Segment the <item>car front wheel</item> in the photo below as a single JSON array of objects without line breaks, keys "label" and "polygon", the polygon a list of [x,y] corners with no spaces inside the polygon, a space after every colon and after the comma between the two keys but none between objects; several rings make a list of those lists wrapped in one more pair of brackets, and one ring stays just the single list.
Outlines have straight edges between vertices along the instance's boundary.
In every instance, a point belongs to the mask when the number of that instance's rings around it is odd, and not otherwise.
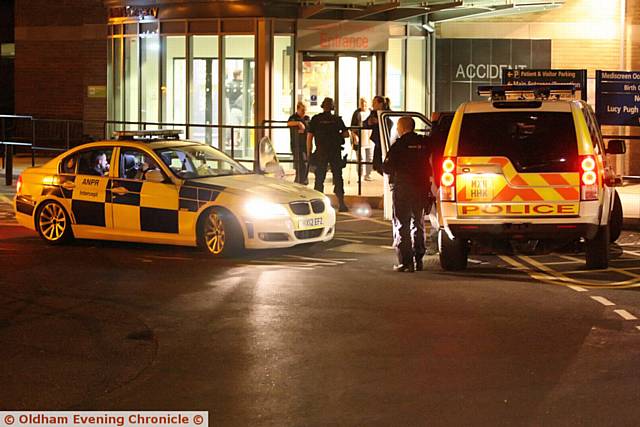
[{"label": "car front wheel", "polygon": [[198,243],[200,247],[210,254],[217,257],[226,257],[236,255],[243,249],[242,232],[240,227],[232,214],[224,210],[212,208],[203,213],[199,221],[198,228]]}]

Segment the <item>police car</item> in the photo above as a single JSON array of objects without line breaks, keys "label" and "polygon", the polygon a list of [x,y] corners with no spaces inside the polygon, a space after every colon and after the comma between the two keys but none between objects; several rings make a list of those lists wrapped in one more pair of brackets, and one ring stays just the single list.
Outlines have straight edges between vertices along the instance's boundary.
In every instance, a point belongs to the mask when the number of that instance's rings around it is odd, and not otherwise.
[{"label": "police car", "polygon": [[595,116],[590,106],[583,101],[573,99],[573,86],[556,85],[538,87],[520,86],[480,87],[479,93],[489,97],[488,101],[462,103],[456,112],[450,129],[442,162],[439,195],[440,230],[439,235],[440,263],[444,270],[458,270],[466,267],[468,250],[471,241],[512,240],[541,240],[568,241],[584,238],[587,268],[606,268],[608,264],[608,244],[619,236],[622,222],[622,208],[615,189],[616,178],[606,155],[625,153],[624,140],[611,140],[606,148]]},{"label": "police car", "polygon": [[84,144],[64,153],[42,166],[25,170],[18,180],[14,205],[17,220],[21,225],[37,231],[43,240],[53,244],[60,243],[75,237],[81,238],[193,246],[198,245],[214,256],[230,255],[243,249],[283,248],[301,244],[332,240],[337,216],[327,197],[306,187],[255,174],[223,153],[205,144],[179,139],[179,132],[165,130],[118,132],[116,140]]}]

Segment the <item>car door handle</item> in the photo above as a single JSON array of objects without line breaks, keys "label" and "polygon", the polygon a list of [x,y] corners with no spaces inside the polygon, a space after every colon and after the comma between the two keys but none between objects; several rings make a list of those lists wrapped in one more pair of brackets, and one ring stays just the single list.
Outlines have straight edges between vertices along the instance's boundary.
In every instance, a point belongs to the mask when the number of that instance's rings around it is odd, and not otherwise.
[{"label": "car door handle", "polygon": [[64,181],[66,182],[62,183],[62,187],[64,187],[66,189],[71,190],[75,188],[75,184],[73,182],[69,181]]},{"label": "car door handle", "polygon": [[130,191],[123,187],[116,187],[111,190],[112,192],[113,193],[117,195],[124,195],[128,193]]}]

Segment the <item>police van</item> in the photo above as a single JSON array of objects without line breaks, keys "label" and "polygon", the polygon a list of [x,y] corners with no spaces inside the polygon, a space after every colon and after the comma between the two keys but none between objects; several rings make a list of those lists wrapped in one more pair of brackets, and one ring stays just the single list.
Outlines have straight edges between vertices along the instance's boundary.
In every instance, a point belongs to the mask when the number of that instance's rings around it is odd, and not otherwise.
[{"label": "police van", "polygon": [[14,205],[17,222],[38,232],[42,239],[53,244],[64,242],[74,237],[81,238],[193,246],[197,245],[216,257],[236,253],[243,249],[278,248],[331,240],[335,230],[336,215],[326,195],[303,186],[256,174],[218,150],[199,142],[180,140],[178,131],[159,130],[155,131],[125,131],[117,133],[117,139],[81,145],[56,157],[42,166],[25,170],[18,180]]},{"label": "police van", "polygon": [[606,148],[593,110],[586,102],[574,99],[573,85],[548,86],[514,86],[480,87],[479,94],[489,97],[487,101],[463,103],[455,113],[442,159],[439,195],[440,230],[439,235],[440,263],[444,270],[458,270],[466,267],[468,250],[472,241],[488,241],[497,239],[570,241],[580,239],[585,240],[586,262],[587,268],[608,268],[609,244],[619,237],[622,224],[622,207],[614,187],[618,181],[606,155],[625,153],[625,145],[623,140],[610,140]]}]

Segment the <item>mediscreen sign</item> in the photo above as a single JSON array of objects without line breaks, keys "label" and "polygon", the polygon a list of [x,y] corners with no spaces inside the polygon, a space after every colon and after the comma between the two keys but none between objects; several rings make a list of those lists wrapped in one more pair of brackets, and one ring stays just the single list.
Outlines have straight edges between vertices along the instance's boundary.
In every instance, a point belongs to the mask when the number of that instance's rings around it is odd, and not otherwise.
[{"label": "mediscreen sign", "polygon": [[598,70],[596,73],[596,113],[598,121],[601,125],[640,126],[640,71],[604,71]]},{"label": "mediscreen sign", "polygon": [[436,44],[436,111],[453,111],[463,102],[482,99],[477,95],[477,86],[488,85],[502,85],[502,77],[505,70],[516,69],[541,68],[550,68],[551,62],[551,40],[493,39],[437,39]]}]

